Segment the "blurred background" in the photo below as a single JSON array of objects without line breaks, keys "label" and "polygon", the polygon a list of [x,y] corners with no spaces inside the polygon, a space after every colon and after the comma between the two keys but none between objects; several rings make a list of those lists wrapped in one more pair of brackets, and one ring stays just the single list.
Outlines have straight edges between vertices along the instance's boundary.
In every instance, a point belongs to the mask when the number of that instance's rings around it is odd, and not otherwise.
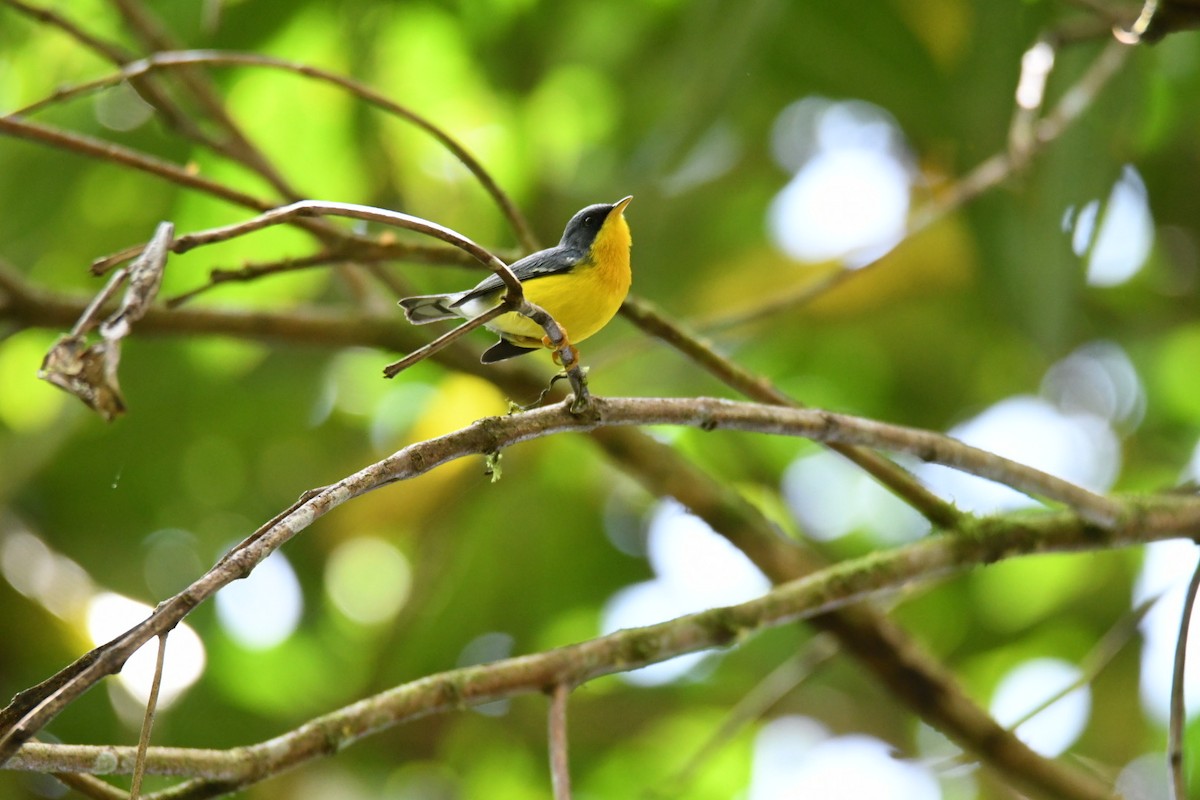
[{"label": "blurred background", "polygon": [[[479,158],[548,246],[579,207],[632,194],[634,290],[707,336],[716,348],[813,406],[943,431],[1102,491],[1155,491],[1200,476],[1200,326],[1195,317],[1200,46],[1193,33],[1118,51],[1095,4],[1059,1],[875,0],[846,4],[656,0],[650,2],[194,0],[165,4],[83,1],[47,4],[92,35],[147,53],[129,9],[151,15],[180,46],[271,54],[353,77],[434,122]],[[492,483],[480,458],[463,460],[343,506],[193,614],[172,639],[154,744],[221,749],[263,740],[363,696],[437,671],[567,644],[762,593],[766,578],[676,502],[649,494],[583,437],[561,436],[513,447]],[[221,335],[133,335],[124,348],[120,379],[130,413],[111,425],[35,375],[45,352],[70,323],[26,325],[0,288],[0,694],[7,699],[133,623],[308,488],[332,482],[404,446],[506,410],[507,393],[481,374],[425,363],[388,382],[379,371],[399,353],[361,341],[266,342]],[[911,716],[848,657],[824,656],[805,628],[764,632],[730,652],[697,656],[589,684],[571,696],[571,760],[577,797],[820,797],[1009,798],[999,779]],[[1118,783],[1131,797],[1162,798],[1169,659],[1193,547],[1182,542],[1136,551],[1020,559],[896,597],[894,614],[1006,725],[1058,696],[1018,730],[1037,749]],[[205,69],[231,116],[304,197],[382,206],[438,221],[511,258],[521,251],[514,232],[472,175],[431,136],[336,89],[283,72],[243,66]],[[148,237],[163,218],[182,233],[247,219],[252,212],[124,166],[0,135],[0,267],[29,286],[78,298],[97,292],[90,261]],[[245,792],[249,798],[524,798],[548,795],[544,698],[534,696],[408,723]],[[653,433],[834,559],[923,537],[928,523],[847,463],[803,441],[659,429]],[[259,197],[279,198],[261,178],[173,132],[123,84],[41,110],[28,119],[138,149]],[[284,313],[318,307],[343,319],[391,316],[402,342],[432,338],[430,328],[407,332],[392,291],[360,269],[338,265],[220,285],[184,306]],[[0,1],[0,112],[9,113],[114,67],[58,28]],[[598,395],[736,396],[678,353],[620,317],[581,349]],[[44,733],[70,743],[135,743],[152,655],[76,703]],[[168,298],[205,284],[210,269],[307,256],[313,241],[298,230],[277,228],[169,259],[162,292]],[[1027,497],[924,465],[917,474],[965,510],[1020,509]],[[482,273],[454,265],[388,263],[393,286],[413,293],[469,287]],[[49,778],[0,771],[4,796],[57,797],[65,790]],[[1000,177],[967,203],[955,202],[984,162]],[[1079,108],[1056,129],[1029,118]],[[536,353],[527,366],[552,375],[548,357]]]}]

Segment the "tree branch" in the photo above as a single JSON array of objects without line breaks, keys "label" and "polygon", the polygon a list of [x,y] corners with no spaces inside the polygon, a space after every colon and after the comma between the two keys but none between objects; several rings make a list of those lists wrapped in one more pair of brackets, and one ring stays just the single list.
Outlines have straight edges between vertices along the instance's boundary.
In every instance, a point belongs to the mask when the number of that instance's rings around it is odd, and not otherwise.
[{"label": "tree branch", "polygon": [[[886,616],[871,607],[851,607],[816,618],[812,624],[831,633],[899,699],[916,714],[1017,783],[1048,797],[1102,797],[1102,786],[1081,794],[1072,790],[1085,777],[1037,755],[998,724],[966,695],[951,673]],[[630,428],[598,428],[589,435],[613,461],[656,495],[674,497],[749,557],[773,582],[785,582],[825,567],[821,557],[786,538],[730,485],[718,480],[646,434]],[[407,326],[397,326],[392,318],[321,313],[314,310],[279,314],[187,309],[171,312],[152,307],[139,324],[140,333],[200,333],[232,335],[254,340],[332,347],[360,344],[404,351],[416,345],[415,333]],[[20,277],[0,264],[0,286],[13,300],[5,310],[23,325],[69,326],[86,304],[85,299],[71,299],[24,284]],[[439,360],[459,370],[492,380],[513,397],[539,393],[544,379],[537,372],[517,365],[483,367],[468,348],[453,346],[438,354]]]},{"label": "tree branch", "polygon": [[[1101,534],[1064,511],[1013,522],[998,517],[971,539],[942,533],[887,552],[875,553],[836,565],[813,575],[775,587],[762,597],[734,606],[710,609],[651,626],[625,630],[567,647],[444,672],[401,685],[312,720],[287,733],[258,744],[226,751],[152,747],[147,753],[146,768],[152,774],[196,776],[222,794],[275,775],[313,758],[328,756],[376,732],[422,717],[561,686],[578,685],[602,676],[655,663],[690,652],[733,645],[751,633],[815,616],[880,593],[894,591],[911,583],[1022,555],[1119,547],[1200,532],[1200,500],[1176,496],[1164,496],[1141,502],[1141,522]],[[6,766],[11,769],[127,773],[135,767],[136,748],[27,743]],[[468,428],[445,437],[408,448],[443,450],[454,440],[475,438]],[[390,458],[393,475],[412,471],[401,467],[401,452]],[[243,551],[273,549],[279,543],[264,539]],[[1098,796],[1079,789],[1068,796]],[[266,553],[252,553],[246,560],[264,557]],[[343,485],[338,494],[357,490]],[[213,796],[194,791],[187,796]],[[158,796],[179,796],[171,790]]]},{"label": "tree branch", "polygon": [[[169,248],[172,252],[183,253],[200,246],[225,241],[272,226],[287,223],[295,219],[319,216],[342,216],[408,229],[448,243],[465,252],[496,274],[504,283],[506,290],[501,306],[481,315],[490,318],[509,310],[526,317],[543,328],[557,358],[566,371],[574,391],[573,412],[580,413],[588,408],[590,402],[585,375],[579,362],[577,352],[568,339],[565,331],[551,315],[525,297],[522,285],[508,266],[495,255],[466,237],[446,227],[415,216],[364,205],[305,200],[270,210],[250,220],[181,236],[171,242]],[[475,320],[459,331],[454,331],[406,358],[385,368],[385,377],[392,377],[402,369],[438,351],[482,322]],[[93,272],[102,271],[125,255],[140,255],[141,247],[135,247],[93,263]]]},{"label": "tree branch", "polygon": [[[722,428],[854,443],[915,452],[929,460],[1040,493],[1072,500],[1086,522],[1103,515],[1112,535],[1128,535],[1124,504],[1095,496],[1068,483],[937,434],[821,411],[789,409],[711,399],[608,398],[594,400],[595,415],[579,418],[562,404],[504,417],[487,417],[457,432],[409,446],[320,491],[288,513],[257,538],[226,558],[184,591],[162,603],[149,618],[112,641],[96,649],[41,686],[19,694],[0,715],[0,758],[6,758],[95,682],[119,670],[130,655],[151,637],[165,633],[224,585],[249,573],[262,559],[327,512],[353,498],[396,481],[405,480],[466,455],[494,453],[514,444],[560,432],[593,430],[604,425],[677,424],[709,430]],[[1102,532],[1087,524],[1097,541],[1111,541]],[[1190,508],[1200,514],[1200,501]]]}]

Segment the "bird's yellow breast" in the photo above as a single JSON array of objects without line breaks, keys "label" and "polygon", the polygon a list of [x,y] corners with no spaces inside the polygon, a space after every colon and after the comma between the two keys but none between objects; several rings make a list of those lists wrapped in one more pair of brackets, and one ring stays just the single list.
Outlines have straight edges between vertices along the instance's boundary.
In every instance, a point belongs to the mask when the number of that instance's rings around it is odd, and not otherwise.
[{"label": "bird's yellow breast", "polygon": [[[533,278],[523,283],[525,298],[543,308],[564,328],[571,342],[577,343],[593,335],[611,320],[626,297],[631,284],[630,252],[631,234],[623,214],[619,213],[606,220],[585,257],[567,272]],[[534,347],[541,346],[544,332],[541,327],[521,315],[510,313],[499,317],[486,326],[517,344]]]}]

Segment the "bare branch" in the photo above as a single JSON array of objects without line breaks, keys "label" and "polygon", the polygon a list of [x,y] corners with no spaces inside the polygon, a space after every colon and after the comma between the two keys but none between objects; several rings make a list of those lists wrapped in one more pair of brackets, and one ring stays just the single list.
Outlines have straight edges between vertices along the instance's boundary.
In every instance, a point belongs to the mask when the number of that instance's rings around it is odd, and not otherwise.
[{"label": "bare branch", "polygon": [[[45,9],[30,5],[20,0],[0,0],[6,5],[36,20],[59,29],[88,49],[117,65],[122,65],[135,59],[136,55],[113,43],[92,35],[51,9]],[[223,152],[222,145],[202,131],[185,111],[180,108],[154,80],[146,78],[135,78],[129,82],[143,99],[162,113],[166,124],[187,138],[197,142],[217,152]],[[37,105],[40,108],[58,101],[58,91]]]},{"label": "bare branch", "polygon": [[[561,326],[546,311],[525,298],[522,285],[508,266],[495,255],[466,237],[446,227],[415,216],[364,205],[306,200],[270,210],[250,220],[177,237],[170,245],[172,252],[183,253],[200,246],[229,240],[255,231],[301,218],[320,216],[339,216],[380,223],[415,231],[448,243],[465,252],[499,276],[506,288],[502,308],[526,317],[543,328],[557,359],[566,371],[574,391],[573,412],[581,413],[588,408],[590,402],[585,374],[579,361],[578,352],[570,342]],[[452,335],[427,352],[422,358],[444,347],[462,334]],[[102,259],[93,265],[93,270],[113,263],[115,256]],[[397,364],[410,365],[420,358],[410,358],[389,366],[398,372]],[[140,249],[135,247],[119,255],[137,254]],[[502,313],[494,309],[485,316]]]},{"label": "bare branch", "polygon": [[[268,159],[246,136],[229,115],[216,91],[200,71],[194,68],[182,70],[180,76],[182,82],[206,113],[226,133],[226,140],[218,143],[209,140],[204,143],[220,153],[240,162],[264,177],[283,197],[293,201],[303,196],[294,189]],[[150,50],[177,49],[177,44],[169,32],[144,5],[134,0],[111,0],[134,32]],[[118,62],[122,67],[126,62]]]},{"label": "bare branch", "polygon": [[796,688],[839,651],[837,642],[831,635],[822,633],[802,645],[798,651],[774,669],[754,687],[733,707],[717,729],[713,732],[677,772],[653,796],[672,797],[687,796],[687,787],[695,774],[711,761],[716,752],[731,741],[745,726],[760,719],[773,707]]},{"label": "bare branch", "polygon": [[67,132],[27,120],[15,115],[0,116],[0,132],[19,138],[37,142],[129,167],[158,177],[181,186],[198,190],[236,205],[262,212],[273,207],[274,203],[254,197],[194,174],[184,168],[122,146],[81,134]]},{"label": "bare branch", "polygon": [[[195,175],[184,168],[125,147],[84,135],[66,132],[10,115],[0,117],[0,133],[49,145],[91,157],[127,166],[188,188],[203,192],[236,205],[258,211],[265,211],[276,207],[275,203],[248,195],[219,183]],[[343,231],[336,231],[319,220],[307,219],[301,216],[293,223],[323,240],[334,234],[341,239],[342,257],[351,258],[360,250],[374,260],[385,258],[417,258],[434,263],[464,263],[459,250],[443,248],[422,249],[403,244],[385,244]],[[94,274],[102,274],[113,266],[136,256],[145,248],[139,245],[93,263]]]},{"label": "bare branch", "polygon": [[385,366],[383,370],[384,377],[390,379],[395,377],[409,367],[436,354],[468,333],[484,325],[505,313],[509,313],[509,307],[503,302],[486,312],[463,323],[424,346],[413,351],[404,358]]}]

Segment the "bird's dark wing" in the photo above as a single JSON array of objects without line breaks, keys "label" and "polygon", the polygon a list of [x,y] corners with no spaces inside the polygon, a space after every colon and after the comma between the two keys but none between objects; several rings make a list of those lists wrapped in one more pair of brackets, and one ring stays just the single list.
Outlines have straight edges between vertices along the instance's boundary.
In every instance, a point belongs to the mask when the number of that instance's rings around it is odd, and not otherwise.
[{"label": "bird's dark wing", "polygon": [[[521,283],[534,278],[566,272],[578,263],[582,256],[577,251],[560,247],[556,247],[539,251],[519,260],[509,267]],[[504,290],[504,281],[494,273],[484,279],[474,287],[456,298],[453,307],[458,307],[464,303]]]}]

